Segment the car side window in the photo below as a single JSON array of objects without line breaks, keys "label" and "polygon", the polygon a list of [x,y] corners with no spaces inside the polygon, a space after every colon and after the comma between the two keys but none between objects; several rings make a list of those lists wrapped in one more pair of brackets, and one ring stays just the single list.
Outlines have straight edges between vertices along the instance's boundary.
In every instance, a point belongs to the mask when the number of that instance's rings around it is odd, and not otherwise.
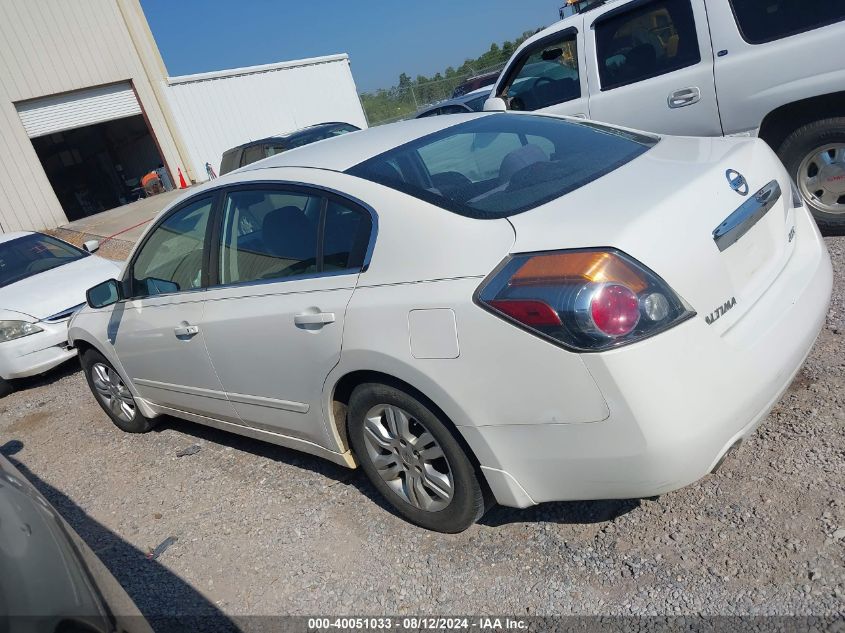
[{"label": "car side window", "polygon": [[511,72],[505,85],[499,94],[506,99],[511,110],[531,111],[566,102],[581,97],[578,61],[577,33],[569,31],[556,38],[542,40],[524,51],[516,64],[515,70]]},{"label": "car side window", "polygon": [[275,189],[234,191],[227,196],[223,211],[219,267],[221,284],[225,285],[264,280],[282,280],[297,276],[361,268],[368,246],[372,227],[370,215],[354,207],[320,195]]},{"label": "car side window", "polygon": [[369,214],[331,199],[327,203],[325,215],[325,224],[322,253],[323,257],[321,272],[329,272],[354,269],[360,269],[363,265],[372,229],[372,221]]},{"label": "car side window", "polygon": [[699,63],[701,59],[694,17],[690,0],[658,0],[625,12],[598,19],[595,28],[597,59],[602,91],[608,90],[672,72]]},{"label": "car side window", "polygon": [[449,114],[458,114],[465,113],[469,112],[468,108],[462,105],[454,104],[452,105],[447,105],[442,107],[440,114],[444,115]]},{"label": "car side window", "polygon": [[845,20],[845,3],[833,0],[731,0],[732,8],[743,39],[752,44],[762,44]]},{"label": "car side window", "polygon": [[230,192],[224,204],[219,267],[220,281],[223,285],[261,280],[278,279],[317,272],[317,248],[319,221],[322,203],[321,197],[280,190],[243,190]]},{"label": "car side window", "polygon": [[142,246],[132,265],[131,279],[133,296],[137,298],[196,289],[203,286],[204,248],[207,227],[212,208],[213,198],[205,198],[189,204],[170,215],[153,230]]},{"label": "car side window", "polygon": [[256,162],[265,158],[265,151],[263,145],[254,145],[244,149],[244,150],[241,162],[241,167]]}]

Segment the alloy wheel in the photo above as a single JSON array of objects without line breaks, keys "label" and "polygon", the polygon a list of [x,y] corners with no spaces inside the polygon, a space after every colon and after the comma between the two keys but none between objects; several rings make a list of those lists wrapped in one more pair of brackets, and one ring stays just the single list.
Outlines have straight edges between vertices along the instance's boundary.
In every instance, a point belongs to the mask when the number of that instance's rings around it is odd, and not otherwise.
[{"label": "alloy wheel", "polygon": [[102,363],[94,363],[91,368],[92,380],[97,396],[114,416],[124,422],[129,422],[134,419],[136,412],[136,406],[133,396],[120,377],[114,369]]},{"label": "alloy wheel", "polygon": [[436,512],[448,506],[454,494],[454,479],[451,469],[441,446],[423,424],[402,408],[392,405],[382,404],[371,408],[365,416],[363,434],[369,458],[382,479],[398,496],[415,507],[430,512]]},{"label": "alloy wheel", "polygon": [[815,149],[806,156],[799,167],[797,180],[800,191],[804,199],[820,210],[830,213],[841,214],[845,213],[845,143],[831,143]]}]

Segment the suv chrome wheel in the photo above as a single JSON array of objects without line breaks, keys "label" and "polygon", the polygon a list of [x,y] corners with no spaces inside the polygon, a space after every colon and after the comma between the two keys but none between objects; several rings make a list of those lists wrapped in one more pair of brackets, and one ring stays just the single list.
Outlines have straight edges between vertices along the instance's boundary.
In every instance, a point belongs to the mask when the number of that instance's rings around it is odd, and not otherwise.
[{"label": "suv chrome wheel", "polygon": [[831,143],[815,149],[806,156],[799,166],[797,182],[802,195],[807,202],[828,213],[845,214],[845,143]]},{"label": "suv chrome wheel", "polygon": [[102,363],[95,363],[91,368],[91,377],[97,396],[108,410],[116,417],[123,422],[131,422],[136,414],[136,406],[133,396],[120,377],[112,368]]},{"label": "suv chrome wheel", "polygon": [[383,480],[398,496],[415,507],[430,512],[436,512],[448,506],[454,494],[454,480],[450,466],[440,445],[425,426],[404,409],[391,405],[381,404],[373,407],[366,413],[364,423],[364,440],[369,457]]}]

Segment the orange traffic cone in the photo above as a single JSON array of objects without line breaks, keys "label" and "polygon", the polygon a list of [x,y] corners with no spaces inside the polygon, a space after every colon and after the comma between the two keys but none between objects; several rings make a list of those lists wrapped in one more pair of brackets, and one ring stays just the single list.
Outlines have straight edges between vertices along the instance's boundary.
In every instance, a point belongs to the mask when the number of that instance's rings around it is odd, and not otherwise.
[{"label": "orange traffic cone", "polygon": [[187,188],[187,184],[185,179],[181,171],[181,168],[178,168],[179,184],[180,189],[185,189]]}]

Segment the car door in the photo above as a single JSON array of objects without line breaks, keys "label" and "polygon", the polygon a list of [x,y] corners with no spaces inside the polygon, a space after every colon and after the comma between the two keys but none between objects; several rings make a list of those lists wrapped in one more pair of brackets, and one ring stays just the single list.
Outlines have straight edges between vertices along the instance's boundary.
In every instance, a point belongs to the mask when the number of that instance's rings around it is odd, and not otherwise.
[{"label": "car door", "polygon": [[368,211],[335,195],[293,185],[266,185],[250,184],[229,189],[223,201],[214,261],[217,286],[209,289],[202,326],[211,360],[230,401],[244,424],[331,448],[321,408],[322,391],[326,376],[339,361],[345,312],[367,253],[374,219]]},{"label": "car door", "polygon": [[713,54],[703,0],[637,0],[606,10],[593,20],[587,40],[590,93],[590,114],[593,119],[664,134],[713,136],[722,134],[713,73]]},{"label": "car door", "polygon": [[533,43],[520,52],[505,72],[495,91],[495,96],[502,98],[510,110],[527,111],[541,111],[574,116],[585,117],[589,115],[587,82],[583,56],[583,36],[576,27],[570,27],[545,37]]},{"label": "car door", "polygon": [[199,326],[202,320],[208,275],[207,246],[209,242],[215,199],[214,195],[204,195],[184,203],[165,216],[145,237],[127,269],[126,286],[128,299],[115,305],[110,332],[115,350],[124,369],[142,397],[155,404],[183,411],[224,419],[232,419],[236,416],[211,365]]}]

